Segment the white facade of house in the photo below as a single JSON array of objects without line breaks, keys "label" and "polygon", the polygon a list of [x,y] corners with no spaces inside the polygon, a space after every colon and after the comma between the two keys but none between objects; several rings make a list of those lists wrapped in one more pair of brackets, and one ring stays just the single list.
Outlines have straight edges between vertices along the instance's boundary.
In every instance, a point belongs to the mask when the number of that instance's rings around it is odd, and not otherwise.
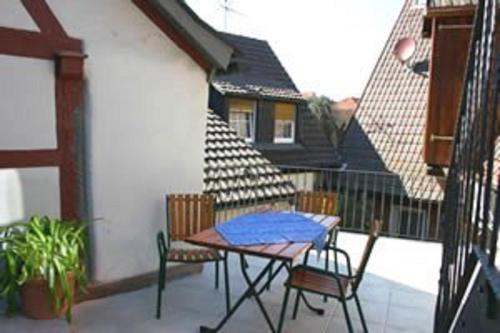
[{"label": "white facade of house", "polygon": [[[57,147],[55,105],[55,89],[54,66],[53,61],[4,55],[0,55],[0,150],[21,150],[52,149]],[[56,216],[60,214],[59,178],[58,169],[54,167],[42,167],[38,168],[8,169],[0,169],[0,226],[15,221],[24,220],[35,214]],[[33,31],[39,31],[38,27],[24,8],[20,1],[0,1],[0,26]]]},{"label": "white facade of house", "polygon": [[[85,61],[85,86],[82,106],[85,122],[85,134],[86,192],[91,218],[96,219],[91,228],[91,254],[93,278],[104,283],[157,270],[156,231],[165,228],[164,195],[170,192],[201,192],[203,179],[204,138],[208,97],[207,73],[157,28],[131,1],[115,0],[87,0],[83,1],[49,0],[47,2],[69,35],[83,40],[84,52],[89,56]],[[8,66],[1,66],[7,62],[24,62],[23,58],[0,56],[0,100],[10,102],[0,104],[0,133],[22,133],[26,135],[13,139],[11,134],[4,137],[0,134],[0,146],[7,145],[13,149],[53,147],[52,134],[35,130],[37,128],[50,128],[52,106],[42,103],[47,87],[53,79],[52,69],[42,60],[31,60],[39,67],[35,72],[39,85],[30,85],[33,71],[11,73]],[[58,178],[53,176],[46,167],[38,170],[3,170],[0,174],[0,183],[10,184],[10,192],[0,190],[0,209],[4,201],[17,202],[10,218],[26,217],[34,213],[53,214],[58,212],[59,197],[53,197],[49,190],[58,188]],[[0,9],[0,26],[5,22],[14,22],[23,26],[31,25],[22,21],[24,16],[5,18],[10,1],[1,1]],[[27,85],[25,89],[3,89],[2,85]],[[33,122],[28,129],[25,124],[26,119]],[[10,112],[19,107],[23,112]],[[43,185],[49,192],[39,190]],[[41,207],[39,202],[50,202]],[[5,222],[9,217],[0,215]]]}]

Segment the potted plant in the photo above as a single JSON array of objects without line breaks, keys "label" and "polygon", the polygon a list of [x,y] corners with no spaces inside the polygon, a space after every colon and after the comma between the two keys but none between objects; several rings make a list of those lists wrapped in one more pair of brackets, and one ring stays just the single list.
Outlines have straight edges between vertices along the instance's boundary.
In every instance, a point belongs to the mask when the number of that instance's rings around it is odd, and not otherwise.
[{"label": "potted plant", "polygon": [[5,298],[7,302],[7,310],[10,314],[16,310],[17,298],[19,294],[24,312],[29,317],[35,319],[51,319],[65,314],[68,322],[71,318],[71,310],[75,297],[75,287],[84,288],[86,284],[86,276],[82,258],[84,254],[84,224],[74,221],[64,221],[47,217],[34,216],[27,222],[16,223],[0,228],[0,261],[3,261],[4,269],[0,271],[0,297]]}]

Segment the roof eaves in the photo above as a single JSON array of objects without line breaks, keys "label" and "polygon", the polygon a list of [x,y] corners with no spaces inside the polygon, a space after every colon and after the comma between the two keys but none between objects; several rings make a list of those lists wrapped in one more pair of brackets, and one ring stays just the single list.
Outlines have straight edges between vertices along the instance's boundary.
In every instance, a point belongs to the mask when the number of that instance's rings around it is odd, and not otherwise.
[{"label": "roof eaves", "polygon": [[203,57],[214,68],[226,69],[229,64],[234,50],[221,36],[222,35],[205,22],[186,4],[184,0],[147,0],[156,8],[163,18],[169,22]]},{"label": "roof eaves", "polygon": [[243,97],[256,99],[263,100],[275,101],[288,102],[295,102],[293,103],[302,102],[306,103],[306,99],[302,97],[290,97],[275,95],[269,95],[271,94],[264,95],[253,93],[241,93],[224,91],[226,92],[221,93],[226,96],[233,97]]}]

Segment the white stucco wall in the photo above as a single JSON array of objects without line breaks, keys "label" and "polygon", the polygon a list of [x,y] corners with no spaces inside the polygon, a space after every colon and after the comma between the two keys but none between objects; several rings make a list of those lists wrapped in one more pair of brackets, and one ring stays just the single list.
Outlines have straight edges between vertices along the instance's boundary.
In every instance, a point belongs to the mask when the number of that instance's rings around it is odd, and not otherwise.
[{"label": "white stucco wall", "polygon": [[60,217],[59,173],[57,168],[53,167],[42,167],[38,168],[6,169],[0,169],[0,226],[14,222],[25,221],[35,214],[43,216]]},{"label": "white stucco wall", "polygon": [[32,19],[21,2],[22,1],[16,0],[2,0],[0,3],[0,26],[12,28],[28,30],[39,31],[38,27]]},{"label": "white stucco wall", "polygon": [[41,149],[52,149],[57,147],[56,132],[55,91],[54,65],[52,61],[39,59],[0,55],[0,150]]},{"label": "white stucco wall", "polygon": [[83,109],[86,118],[88,152],[87,159],[89,175],[89,196],[93,218],[103,219],[95,223],[92,229],[92,254],[94,278],[100,282],[124,278],[155,270],[157,265],[155,237],[157,231],[164,228],[164,194],[171,192],[200,192],[202,188],[203,151],[208,93],[208,85],[204,71],[189,57],[164,35],[131,1],[115,0],[89,0],[83,1],[49,0],[49,4],[71,36],[83,39],[85,51],[89,56],[85,63],[86,83],[86,93]]}]

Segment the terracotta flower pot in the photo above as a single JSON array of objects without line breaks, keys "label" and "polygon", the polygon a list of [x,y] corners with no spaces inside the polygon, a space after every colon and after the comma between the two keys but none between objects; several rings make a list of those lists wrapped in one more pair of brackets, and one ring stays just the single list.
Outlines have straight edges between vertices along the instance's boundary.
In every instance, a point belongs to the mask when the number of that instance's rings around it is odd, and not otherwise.
[{"label": "terracotta flower pot", "polygon": [[[20,294],[24,313],[28,318],[40,320],[45,320],[52,319],[64,316],[68,308],[67,302],[63,303],[59,311],[56,311],[55,306],[56,305],[51,302],[49,289],[47,280],[42,279],[35,279],[27,282],[21,287]],[[75,287],[75,279],[73,273],[67,273],[67,275],[70,291],[74,299]],[[57,280],[56,282],[56,294],[60,297],[63,293],[62,288]]]}]

